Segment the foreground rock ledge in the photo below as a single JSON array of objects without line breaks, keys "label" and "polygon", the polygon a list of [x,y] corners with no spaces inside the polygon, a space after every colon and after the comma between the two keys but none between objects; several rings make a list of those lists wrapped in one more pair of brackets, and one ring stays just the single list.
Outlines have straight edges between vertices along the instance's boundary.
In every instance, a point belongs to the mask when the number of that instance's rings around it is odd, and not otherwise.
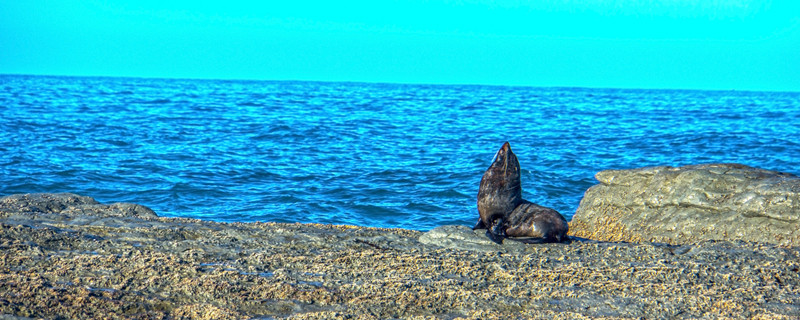
[{"label": "foreground rock ledge", "polygon": [[743,242],[706,242],[681,246],[575,241],[571,244],[525,245],[509,241],[501,247],[465,226],[442,226],[427,233],[405,230],[310,224],[247,223],[219,223],[189,219],[161,218],[145,207],[127,204],[103,205],[87,197],[68,194],[33,194],[0,198],[0,318],[20,318],[243,319],[383,319],[392,318],[433,319],[672,318],[747,318],[792,319],[800,317],[800,253],[798,248]]},{"label": "foreground rock ledge", "polygon": [[708,164],[674,168],[666,166],[626,170],[609,170],[598,173],[595,178],[601,182],[587,190],[570,224],[570,235],[606,241],[655,242],[674,244],[690,244],[705,240],[737,240],[772,243],[789,246],[800,246],[800,178],[791,174],[759,169],[737,164]]}]

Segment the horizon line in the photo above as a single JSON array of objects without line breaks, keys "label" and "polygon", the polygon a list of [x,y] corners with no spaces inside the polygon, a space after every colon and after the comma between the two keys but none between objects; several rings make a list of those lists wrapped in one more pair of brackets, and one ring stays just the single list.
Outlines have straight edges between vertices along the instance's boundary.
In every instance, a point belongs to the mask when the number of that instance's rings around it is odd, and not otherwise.
[{"label": "horizon line", "polygon": [[167,80],[215,81],[269,82],[295,82],[328,83],[366,84],[377,85],[408,85],[431,86],[460,86],[493,87],[535,88],[548,89],[577,89],[600,90],[642,90],[665,91],[703,91],[726,92],[749,92],[772,93],[800,93],[800,90],[795,91],[785,90],[741,89],[716,89],[682,88],[644,87],[619,87],[552,85],[510,84],[453,83],[402,82],[378,81],[346,80],[319,80],[297,79],[255,79],[251,78],[181,77],[151,76],[115,75],[92,75],[48,74],[26,73],[4,73],[0,72],[0,76],[45,77],[76,78],[101,78]]}]

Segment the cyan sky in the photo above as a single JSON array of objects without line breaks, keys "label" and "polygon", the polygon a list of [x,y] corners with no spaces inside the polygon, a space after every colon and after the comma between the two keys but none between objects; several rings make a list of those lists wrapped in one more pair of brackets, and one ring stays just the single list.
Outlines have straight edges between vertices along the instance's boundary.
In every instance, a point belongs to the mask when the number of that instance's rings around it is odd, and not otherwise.
[{"label": "cyan sky", "polygon": [[191,78],[344,81],[646,88],[675,88],[800,91],[800,1],[696,0],[473,1],[415,0],[393,1],[318,1],[296,0],[272,1],[184,1],[0,0],[0,73],[25,74],[90,75]]}]

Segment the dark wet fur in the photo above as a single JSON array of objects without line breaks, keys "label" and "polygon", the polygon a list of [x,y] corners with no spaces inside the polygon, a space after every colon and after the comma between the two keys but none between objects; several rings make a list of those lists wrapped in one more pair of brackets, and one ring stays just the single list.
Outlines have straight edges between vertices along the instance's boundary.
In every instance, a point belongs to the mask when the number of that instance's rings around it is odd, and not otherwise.
[{"label": "dark wet fur", "polygon": [[535,237],[544,239],[545,242],[561,242],[567,239],[568,224],[565,218],[555,210],[532,203],[524,199],[509,215],[505,220],[505,232],[507,237]]},{"label": "dark wet fur", "polygon": [[[566,235],[568,227],[566,220],[556,210],[538,205],[522,199],[521,194],[520,168],[516,155],[510,150],[510,146],[507,141],[496,154],[493,163],[486,171],[481,179],[477,202],[480,217],[473,230],[487,229],[486,235],[493,241],[500,244],[506,238],[528,243],[563,242],[570,240]],[[515,239],[515,237],[525,237],[525,239]]]}]

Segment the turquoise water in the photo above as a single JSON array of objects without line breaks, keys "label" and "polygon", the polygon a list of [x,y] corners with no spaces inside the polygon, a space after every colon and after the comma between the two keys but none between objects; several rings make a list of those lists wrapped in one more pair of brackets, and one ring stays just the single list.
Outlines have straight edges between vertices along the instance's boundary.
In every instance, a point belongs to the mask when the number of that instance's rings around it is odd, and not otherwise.
[{"label": "turquoise water", "polygon": [[660,165],[683,165],[716,162],[733,162],[796,174],[800,173],[800,93],[792,93],[420,85],[301,82],[280,82],[19,76],[0,76],[0,195],[37,192],[71,192],[91,196],[102,202],[134,202],[153,208],[159,215],[230,221],[314,222],[425,230],[444,224],[472,225],[477,219],[475,201],[479,179],[503,141],[509,141],[521,164],[524,198],[552,208],[571,218],[585,190],[596,183],[592,175],[601,170]]}]

